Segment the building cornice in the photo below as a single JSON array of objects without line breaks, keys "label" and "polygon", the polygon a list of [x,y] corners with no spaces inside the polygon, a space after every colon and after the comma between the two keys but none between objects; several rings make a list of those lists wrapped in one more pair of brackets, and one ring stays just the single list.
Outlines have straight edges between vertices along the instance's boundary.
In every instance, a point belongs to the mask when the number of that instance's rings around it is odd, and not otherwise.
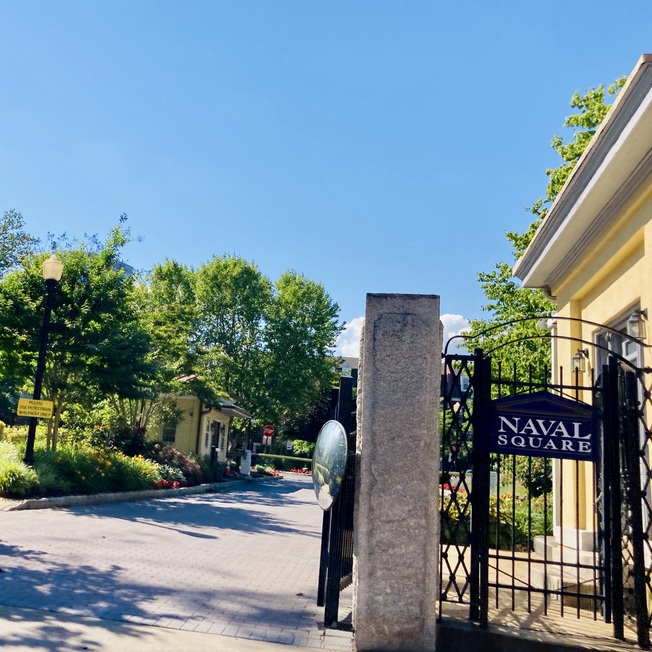
[{"label": "building cornice", "polygon": [[527,249],[512,271],[528,287],[558,287],[578,265],[585,252],[606,233],[623,207],[646,177],[652,173],[652,55],[643,55],[599,128],[572,172]]}]

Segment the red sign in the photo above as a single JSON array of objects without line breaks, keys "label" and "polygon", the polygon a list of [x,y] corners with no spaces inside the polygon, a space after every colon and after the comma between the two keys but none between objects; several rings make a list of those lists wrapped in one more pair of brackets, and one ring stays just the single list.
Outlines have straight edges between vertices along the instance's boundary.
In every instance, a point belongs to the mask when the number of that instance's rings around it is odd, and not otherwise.
[{"label": "red sign", "polygon": [[272,425],[265,425],[263,428],[263,436],[266,437],[272,437],[274,434],[274,426]]}]

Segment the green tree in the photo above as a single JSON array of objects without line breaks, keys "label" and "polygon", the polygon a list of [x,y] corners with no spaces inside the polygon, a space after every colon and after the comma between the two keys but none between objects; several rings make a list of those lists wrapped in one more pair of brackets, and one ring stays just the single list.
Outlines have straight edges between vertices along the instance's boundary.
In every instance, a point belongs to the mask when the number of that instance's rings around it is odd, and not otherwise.
[{"label": "green tree", "polygon": [[266,314],[265,344],[268,363],[266,370],[268,393],[272,400],[272,412],[277,422],[285,422],[290,416],[307,414],[311,408],[320,402],[325,392],[335,383],[337,360],[331,352],[341,328],[338,324],[339,306],[332,301],[322,285],[294,272],[285,272],[275,284],[275,293]]},{"label": "green tree", "polygon": [[[535,218],[523,233],[507,232],[506,236],[511,244],[513,252],[513,261],[498,263],[492,271],[479,273],[478,277],[488,302],[482,309],[490,314],[487,318],[471,320],[469,334],[471,338],[464,343],[467,348],[481,347],[486,351],[494,350],[493,358],[515,368],[518,375],[526,379],[530,364],[535,378],[547,378],[550,361],[550,343],[544,336],[548,333],[539,328],[535,320],[524,320],[528,317],[553,313],[556,307],[553,301],[546,297],[542,290],[524,288],[511,276],[512,265],[524,252],[576,164],[610,108],[606,96],[615,97],[627,79],[622,76],[605,91],[604,85],[588,90],[584,95],[574,94],[571,101],[571,107],[578,110],[564,120],[564,127],[572,129],[572,140],[566,141],[556,133],[551,144],[560,157],[562,162],[557,168],[545,170],[548,180],[545,196],[537,200],[527,211]],[[506,322],[515,322],[505,326],[498,326]],[[516,340],[521,340],[513,344],[505,345]]]},{"label": "green tree", "polygon": [[196,288],[199,316],[198,343],[207,350],[206,369],[214,385],[242,401],[249,410],[258,405],[264,392],[262,380],[262,357],[264,337],[265,313],[272,298],[272,284],[254,265],[237,256],[215,257],[197,270]]},{"label": "green tree", "polygon": [[[94,405],[105,397],[136,398],[149,393],[153,368],[147,359],[151,345],[134,302],[134,280],[120,264],[120,251],[128,241],[128,233],[121,227],[116,227],[101,248],[82,243],[76,248],[58,252],[64,266],[64,273],[56,288],[43,385],[44,397],[54,402],[54,426],[51,439],[52,446],[56,447],[58,427],[62,412],[69,404]],[[43,309],[43,283],[40,266],[47,254],[29,256],[24,262],[24,267],[7,275],[0,285],[0,374],[30,389],[36,361]]]},{"label": "green tree", "polygon": [[198,352],[195,340],[199,315],[195,298],[196,278],[193,270],[175,261],[165,260],[162,264],[156,265],[140,286],[140,302],[144,314],[144,318],[154,346],[152,354],[160,364],[161,382],[165,383],[181,375],[193,373],[196,369]]},{"label": "green tree", "polygon": [[338,307],[330,298],[322,286],[294,272],[285,272],[274,285],[254,265],[234,255],[214,258],[196,271],[196,291],[198,310],[198,344],[207,354],[202,356],[204,372],[214,391],[221,390],[234,397],[258,419],[281,425],[291,416],[298,416],[309,411],[332,381],[335,359],[330,350],[340,329],[337,323]]},{"label": "green tree", "polygon": [[152,347],[148,357],[155,371],[151,384],[151,393],[138,399],[125,400],[113,405],[113,422],[119,428],[130,428],[137,431],[146,431],[152,421],[177,417],[175,406],[175,396],[190,393],[199,397],[206,403],[215,404],[218,395],[223,394],[207,372],[207,351],[198,341],[197,334],[200,328],[198,303],[195,298],[196,290],[196,273],[190,268],[172,260],[166,260],[141,278],[136,288],[138,303],[144,327],[150,338]]},{"label": "green tree", "polygon": [[5,212],[0,219],[0,276],[4,275],[10,270],[16,268],[21,260],[32,252],[38,243],[38,240],[26,233],[24,219],[21,213],[12,209]]}]

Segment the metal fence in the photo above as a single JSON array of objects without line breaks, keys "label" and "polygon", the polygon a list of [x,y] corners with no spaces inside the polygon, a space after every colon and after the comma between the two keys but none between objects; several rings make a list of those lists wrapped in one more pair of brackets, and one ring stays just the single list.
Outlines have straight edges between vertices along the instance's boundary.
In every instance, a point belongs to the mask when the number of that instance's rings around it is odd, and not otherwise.
[{"label": "metal fence", "polygon": [[[623,639],[625,623],[633,624],[640,646],[649,646],[652,553],[649,532],[652,522],[649,454],[650,438],[644,407],[651,397],[645,386],[645,370],[629,369],[614,356],[589,385],[582,386],[574,372],[566,383],[561,369],[559,385],[529,376],[525,380],[475,351],[473,355],[446,355],[442,387],[442,461],[439,490],[441,533],[439,616],[457,615],[487,624],[503,609],[612,622],[614,637]],[[545,392],[592,404],[600,451],[595,463],[491,452],[489,445],[492,403],[500,397]]]}]

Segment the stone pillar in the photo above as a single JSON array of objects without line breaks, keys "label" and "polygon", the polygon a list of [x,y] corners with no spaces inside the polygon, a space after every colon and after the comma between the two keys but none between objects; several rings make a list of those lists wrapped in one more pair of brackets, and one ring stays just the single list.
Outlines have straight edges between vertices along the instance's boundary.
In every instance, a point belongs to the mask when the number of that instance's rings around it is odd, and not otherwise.
[{"label": "stone pillar", "polygon": [[358,427],[356,496],[354,536],[354,621],[356,650],[362,651],[435,651],[436,605],[439,565],[439,519],[437,507],[439,456],[438,424],[442,343],[442,330],[439,318],[439,297],[432,295],[368,294],[361,350],[357,404]]}]

